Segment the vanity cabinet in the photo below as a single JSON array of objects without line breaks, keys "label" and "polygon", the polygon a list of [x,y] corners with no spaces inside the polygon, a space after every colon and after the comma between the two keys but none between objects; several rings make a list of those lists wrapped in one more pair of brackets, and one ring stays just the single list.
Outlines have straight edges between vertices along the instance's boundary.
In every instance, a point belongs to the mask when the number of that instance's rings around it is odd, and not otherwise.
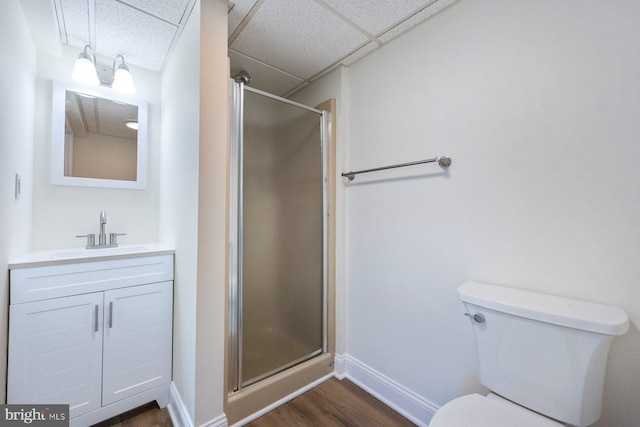
[{"label": "vanity cabinet", "polygon": [[162,407],[168,404],[171,373],[172,333],[173,254],[11,269],[7,403],[44,404],[64,403],[70,405],[71,425],[83,426],[93,424],[154,400]]},{"label": "vanity cabinet", "polygon": [[[102,346],[101,328],[96,332],[95,307],[102,307],[103,301],[102,294],[89,294],[14,305],[10,306],[10,329],[8,383],[7,403],[70,403],[70,416],[76,416],[101,408]],[[103,318],[100,311],[98,322]]]}]

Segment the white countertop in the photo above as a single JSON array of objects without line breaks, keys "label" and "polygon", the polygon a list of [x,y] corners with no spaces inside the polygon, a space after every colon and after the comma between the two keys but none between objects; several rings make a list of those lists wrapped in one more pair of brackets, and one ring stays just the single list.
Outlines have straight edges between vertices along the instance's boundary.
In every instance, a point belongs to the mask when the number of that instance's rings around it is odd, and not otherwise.
[{"label": "white countertop", "polygon": [[145,244],[123,245],[113,248],[88,249],[82,248],[36,251],[29,252],[18,258],[10,261],[8,268],[13,269],[72,263],[97,261],[104,260],[138,257],[167,254],[173,254],[175,249],[167,245],[156,243],[147,243]]}]

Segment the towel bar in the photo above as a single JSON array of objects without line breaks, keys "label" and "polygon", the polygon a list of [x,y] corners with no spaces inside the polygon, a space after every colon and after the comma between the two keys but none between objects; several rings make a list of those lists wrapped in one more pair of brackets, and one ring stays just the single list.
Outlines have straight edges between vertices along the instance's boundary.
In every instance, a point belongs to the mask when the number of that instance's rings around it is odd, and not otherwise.
[{"label": "towel bar", "polygon": [[410,166],[428,163],[437,162],[442,168],[446,168],[450,166],[452,162],[451,158],[447,156],[439,156],[434,158],[412,162],[405,163],[392,165],[369,169],[357,171],[346,172],[341,174],[344,178],[345,177],[351,182],[355,177],[355,175],[365,173],[390,169]]}]

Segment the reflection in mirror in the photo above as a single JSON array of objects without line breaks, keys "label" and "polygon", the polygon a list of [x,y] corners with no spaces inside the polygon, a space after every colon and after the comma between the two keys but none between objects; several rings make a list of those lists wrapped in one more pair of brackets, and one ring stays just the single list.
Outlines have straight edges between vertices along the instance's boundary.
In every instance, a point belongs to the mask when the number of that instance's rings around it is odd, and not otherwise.
[{"label": "reflection in mirror", "polygon": [[95,178],[135,181],[137,174],[137,130],[127,126],[127,123],[138,123],[138,110],[136,106],[66,90],[65,141],[64,176]]},{"label": "reflection in mirror", "polygon": [[146,102],[132,99],[103,88],[94,88],[88,89],[72,83],[54,82],[52,116],[52,184],[114,188],[144,189],[146,174],[146,121],[147,115]]}]

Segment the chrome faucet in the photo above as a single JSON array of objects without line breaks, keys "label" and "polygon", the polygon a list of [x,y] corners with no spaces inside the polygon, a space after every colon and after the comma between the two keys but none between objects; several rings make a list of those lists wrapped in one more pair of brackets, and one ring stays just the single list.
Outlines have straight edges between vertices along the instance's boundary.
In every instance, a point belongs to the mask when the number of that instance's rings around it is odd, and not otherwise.
[{"label": "chrome faucet", "polygon": [[106,219],[106,212],[102,211],[101,213],[100,211],[100,228],[99,241],[99,245],[102,246],[106,245],[106,237],[105,228],[107,220]]},{"label": "chrome faucet", "polygon": [[99,218],[100,226],[100,232],[98,236],[98,244],[95,243],[95,234],[93,233],[85,235],[77,235],[78,238],[82,237],[86,237],[86,249],[110,248],[114,247],[118,247],[117,237],[127,235],[123,233],[109,233],[109,243],[107,243],[106,230],[106,212],[102,211]]}]

